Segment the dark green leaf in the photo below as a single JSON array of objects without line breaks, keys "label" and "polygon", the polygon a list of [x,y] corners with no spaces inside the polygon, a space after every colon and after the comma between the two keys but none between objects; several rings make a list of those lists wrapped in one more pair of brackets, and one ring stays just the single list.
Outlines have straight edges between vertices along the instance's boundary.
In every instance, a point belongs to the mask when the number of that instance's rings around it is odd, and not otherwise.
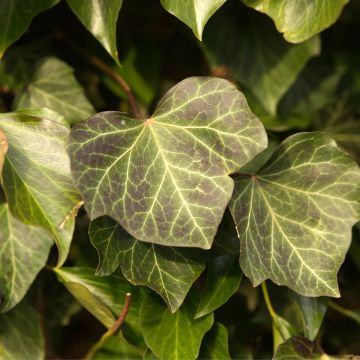
[{"label": "dark green leaf", "polygon": [[230,72],[232,76],[242,84],[251,96],[255,98],[270,115],[275,115],[278,102],[286,92],[310,58],[320,53],[320,41],[317,36],[302,44],[296,45],[288,44],[273,28],[271,23],[266,21],[259,15],[246,12],[242,15],[244,9],[233,4],[233,7],[227,6],[215,19],[209,23],[208,29],[204,37],[204,50],[210,65],[214,68],[225,66]]},{"label": "dark green leaf", "polygon": [[40,326],[40,321],[37,313],[31,306],[22,303],[8,313],[0,315],[0,358],[3,360],[27,359],[36,360],[40,360],[44,359],[44,341]]},{"label": "dark green leaf", "polygon": [[182,303],[192,284],[198,277],[205,267],[206,256],[202,250],[194,249],[195,250],[170,247],[146,243],[136,240],[124,231],[119,224],[110,218],[106,217],[102,217],[94,221],[90,224],[89,233],[91,241],[98,251],[100,259],[99,266],[96,273],[102,275],[107,275],[111,273],[120,265],[124,275],[133,285],[144,285],[148,286],[161,295],[168,305],[174,313]]},{"label": "dark green leaf", "polygon": [[233,189],[233,181],[228,175],[241,167],[266,146],[267,138],[263,126],[251,112],[243,95],[230,82],[220,79],[195,77],[184,80],[171,89],[161,101],[152,117],[144,121],[133,120],[117,112],[106,112],[97,114],[86,122],[77,124],[72,131],[72,139],[69,149],[74,180],[85,201],[85,206],[92,219],[108,214],[117,221],[136,239],[164,245],[210,248],[217,229]]},{"label": "dark green leaf", "polygon": [[226,327],[220,323],[215,323],[210,331],[204,336],[201,348],[199,359],[214,360],[231,360],[229,353],[228,344],[228,333]]},{"label": "dark green leaf", "polygon": [[213,313],[196,320],[193,318],[196,306],[196,302],[189,296],[184,304],[176,313],[172,314],[159,298],[150,294],[144,300],[141,306],[140,313],[140,317],[143,335],[146,343],[153,353],[162,360],[175,359],[184,359],[191,360],[196,358],[199,354],[200,346],[204,335],[211,327],[213,323]]},{"label": "dark green leaf", "polygon": [[116,62],[118,62],[118,58],[116,38],[116,26],[117,20],[122,4],[122,0],[108,0],[104,1],[92,0],[66,0],[72,10],[83,24],[103,46]]},{"label": "dark green leaf", "polygon": [[294,336],[279,346],[273,358],[275,360],[296,360],[313,359],[313,348],[314,346],[312,342],[306,338],[302,336]]},{"label": "dark green leaf", "polygon": [[286,285],[298,293],[307,296],[339,296],[337,273],[351,242],[351,229],[360,216],[360,170],[356,163],[337,147],[335,141],[320,133],[299,133],[288,138],[280,145],[266,165],[254,176],[238,176],[230,208],[237,225],[242,249],[240,259],[242,270],[251,280],[255,286],[268,278],[280,285]]},{"label": "dark green leaf", "polygon": [[191,28],[196,37],[201,41],[202,37],[203,30],[209,18],[227,1],[225,0],[160,0],[164,8],[170,13],[175,16]]},{"label": "dark green leaf", "polygon": [[44,107],[55,111],[64,116],[67,122],[71,125],[87,118],[95,112],[92,106],[84,95],[84,91],[75,78],[73,74],[73,69],[68,65],[62,61],[54,57],[48,57],[41,60],[36,69],[32,79],[25,90],[16,101],[16,109],[35,107],[43,108]]},{"label": "dark green leaf", "polygon": [[208,264],[207,276],[205,286],[202,292],[200,301],[195,316],[198,318],[210,313],[226,303],[229,298],[238,290],[242,276],[238,261],[238,255],[230,256],[225,255],[216,257],[210,260]]},{"label": "dark green leaf", "polygon": [[270,16],[274,21],[279,32],[283,33],[286,40],[290,42],[297,43],[304,41],[333,24],[340,15],[342,8],[349,0],[304,0],[300,1],[284,0],[243,0],[245,4],[252,7],[257,10]]},{"label": "dark green leaf", "polygon": [[48,110],[27,109],[13,113],[0,114],[0,126],[7,136],[9,143],[9,149],[6,155],[2,177],[2,183],[9,207],[13,214],[23,222],[41,226],[50,231],[54,238],[59,251],[59,258],[58,263],[62,264],[66,259],[72,237],[74,222],[73,218],[80,203],[79,195],[74,189],[70,173],[70,163],[65,148],[70,130],[61,116]]},{"label": "dark green leaf", "polygon": [[27,30],[31,22],[35,16],[53,6],[59,2],[59,0],[29,0],[25,2],[22,0],[1,0],[0,5],[0,59],[8,47],[22,36]]},{"label": "dark green leaf", "polygon": [[0,203],[0,292],[2,300],[0,306],[1,312],[6,312],[15,306],[23,297],[38,273],[45,264],[49,253],[50,248],[53,243],[50,234],[45,230],[39,227],[24,224],[12,216],[6,203]]}]

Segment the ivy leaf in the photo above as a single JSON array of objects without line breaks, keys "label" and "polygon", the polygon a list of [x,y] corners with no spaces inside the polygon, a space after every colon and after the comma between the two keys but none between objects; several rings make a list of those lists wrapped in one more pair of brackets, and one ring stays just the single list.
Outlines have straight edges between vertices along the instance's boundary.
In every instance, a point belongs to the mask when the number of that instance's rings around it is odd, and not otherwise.
[{"label": "ivy leaf", "polygon": [[22,303],[8,313],[0,315],[0,356],[2,360],[27,359],[40,360],[44,359],[44,341],[37,312],[29,305],[25,303]]},{"label": "ivy leaf", "polygon": [[204,39],[203,49],[212,68],[226,67],[232,76],[244,86],[247,97],[252,96],[262,108],[261,112],[275,115],[278,102],[294,82],[306,63],[314,56],[318,55],[320,51],[320,37],[315,37],[304,43],[297,45],[288,44],[276,31],[270,22],[252,11],[248,11],[236,3],[227,5],[209,24]]},{"label": "ivy leaf", "polygon": [[162,6],[170,13],[176,17],[190,27],[197,38],[201,41],[204,27],[209,19],[226,1],[226,0],[167,0],[161,0]]},{"label": "ivy leaf", "polygon": [[237,256],[219,256],[214,258],[209,261],[208,266],[206,281],[196,313],[195,317],[198,318],[212,312],[227,302],[227,301],[238,289],[241,281],[242,275],[237,259]]},{"label": "ivy leaf", "polygon": [[31,22],[36,15],[52,7],[60,1],[58,0],[30,0],[28,3],[24,4],[23,0],[2,0],[0,3],[0,59],[1,59],[6,49],[13,43],[21,37],[21,35],[25,33],[29,27]]},{"label": "ivy leaf", "polygon": [[0,128],[0,178],[1,176],[2,170],[5,158],[5,154],[7,153],[8,149],[8,140],[6,136],[2,130]]},{"label": "ivy leaf", "polygon": [[240,264],[245,275],[249,277],[255,287],[267,278],[279,285],[286,285],[301,295],[310,296],[339,296],[337,281],[337,273],[351,242],[351,228],[360,217],[360,170],[356,163],[337,147],[335,141],[320,133],[298,133],[285,140],[277,149],[267,164],[254,176],[241,176],[237,178],[233,197],[230,203],[230,208],[237,226],[241,243]]},{"label": "ivy leaf", "polygon": [[54,57],[46,57],[39,62],[32,79],[25,90],[16,101],[16,109],[28,108],[32,107],[47,108],[55,111],[64,116],[67,122],[71,125],[88,117],[95,112],[92,106],[84,95],[84,91],[75,78],[71,67],[62,61]]},{"label": "ivy leaf", "polygon": [[228,344],[228,333],[226,327],[220,323],[216,322],[213,326],[210,331],[206,333],[202,343],[201,348],[199,359],[216,360],[230,360],[231,358],[229,353]]},{"label": "ivy leaf", "polygon": [[168,247],[146,243],[137,240],[132,237],[123,230],[120,225],[110,218],[106,217],[102,217],[90,223],[89,231],[90,239],[94,246],[98,251],[100,259],[99,266],[97,270],[97,274],[106,275],[110,274],[120,265],[124,275],[133,285],[146,285],[161,295],[170,308],[172,312],[176,311],[182,303],[191,286],[205,268],[206,257],[203,251],[196,249],[187,249]]},{"label": "ivy leaf", "polygon": [[54,238],[59,251],[58,265],[61,265],[67,257],[74,227],[74,216],[81,202],[78,194],[74,188],[71,177],[69,159],[65,149],[70,131],[69,127],[59,115],[48,110],[27,109],[13,113],[6,113],[0,114],[0,126],[7,136],[9,143],[9,148],[6,154],[2,177],[2,184],[11,212],[24,223],[42,226],[50,232]]},{"label": "ivy leaf", "polygon": [[302,336],[294,336],[289,339],[279,346],[273,357],[274,360],[290,360],[288,359],[297,360],[312,359],[314,358],[313,353],[313,348],[314,346],[312,342],[306,338]]},{"label": "ivy leaf", "polygon": [[45,230],[39,227],[24,224],[12,216],[6,203],[0,203],[0,292],[2,299],[0,307],[1,312],[6,312],[15,306],[23,297],[38,273],[45,264],[51,247],[53,242],[49,233]]},{"label": "ivy leaf", "polygon": [[141,306],[140,313],[140,317],[143,335],[146,343],[153,353],[162,360],[171,359],[187,359],[191,360],[198,357],[201,343],[204,335],[213,326],[213,314],[207,315],[198,320],[193,319],[196,306],[196,301],[189,295],[181,308],[176,313],[172,314],[159,298],[149,294],[144,300]]},{"label": "ivy leaf", "polygon": [[116,40],[116,25],[119,13],[122,6],[122,0],[109,0],[105,1],[91,0],[66,0],[69,6],[82,23],[102,45],[117,63],[119,64]]},{"label": "ivy leaf", "polygon": [[119,222],[135,239],[163,245],[210,248],[233,189],[233,181],[228,175],[241,167],[266,146],[267,138],[263,126],[251,112],[243,95],[229,81],[213,78],[196,77],[186,79],[175,86],[164,96],[152,117],[144,121],[131,119],[118,112],[106,112],[100,113],[73,127],[69,149],[74,180],[85,202],[85,206],[92,220],[106,214]]},{"label": "ivy leaf", "polygon": [[74,297],[107,328],[111,327],[120,313],[124,305],[125,294],[129,292],[133,295],[132,303],[125,321],[124,331],[129,330],[126,326],[130,327],[129,331],[139,332],[139,311],[141,299],[141,293],[123,279],[117,276],[113,275],[106,277],[98,277],[94,275],[94,269],[90,268],[79,268],[75,267],[71,268],[64,267],[54,269],[59,279]]},{"label": "ivy leaf", "polygon": [[242,0],[245,4],[271,17],[274,21],[279,32],[283,33],[285,39],[290,42],[297,43],[304,41],[335,23],[348,0],[336,0],[332,1],[324,0],[304,0],[295,2],[291,0],[270,0],[266,1],[260,0]]}]

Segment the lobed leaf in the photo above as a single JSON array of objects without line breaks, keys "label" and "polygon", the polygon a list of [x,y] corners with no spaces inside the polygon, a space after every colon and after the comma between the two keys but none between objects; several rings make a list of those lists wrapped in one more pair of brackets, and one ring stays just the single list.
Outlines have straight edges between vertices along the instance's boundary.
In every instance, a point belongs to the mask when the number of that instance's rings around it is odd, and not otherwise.
[{"label": "lobed leaf", "polygon": [[48,230],[54,238],[59,251],[58,265],[63,263],[66,259],[72,237],[74,226],[74,215],[81,202],[78,194],[74,188],[71,177],[69,159],[65,149],[70,131],[69,127],[59,115],[48,110],[27,109],[22,111],[0,114],[0,126],[7,136],[9,143],[9,148],[6,154],[2,177],[2,184],[11,212],[21,221],[28,224],[39,225]]},{"label": "lobed leaf", "polygon": [[102,45],[117,63],[119,63],[118,56],[116,38],[116,25],[119,13],[122,6],[122,0],[108,0],[104,1],[92,0],[66,0],[72,10],[82,23]]},{"label": "lobed leaf", "polygon": [[85,122],[77,124],[73,129],[69,149],[74,180],[85,201],[85,206],[92,220],[106,214],[119,222],[135,239],[162,245],[210,248],[233,189],[233,181],[228,175],[241,167],[266,146],[267,140],[265,130],[259,121],[250,111],[243,95],[226,80],[211,78],[187,78],[175,86],[164,96],[152,117],[144,121],[133,120],[117,112],[105,112],[97,114]]},{"label": "lobed leaf", "polygon": [[209,19],[227,0],[160,0],[163,7],[170,13],[179,19],[191,28],[196,37],[201,41],[204,28],[206,24]]},{"label": "lobed leaf", "polygon": [[254,176],[237,176],[233,197],[229,205],[236,224],[241,243],[240,265],[245,275],[249,277],[255,287],[267,278],[279,285],[286,285],[301,295],[310,296],[339,296],[337,281],[337,272],[343,262],[351,241],[351,228],[360,218],[360,170],[356,163],[337,147],[335,141],[320,133],[298,133],[285,140],[277,149],[266,165]]},{"label": "lobed leaf", "polygon": [[107,275],[111,273],[120,265],[124,275],[133,285],[146,285],[158,293],[165,300],[172,312],[176,311],[182,303],[191,286],[205,268],[206,257],[203,251],[196,249],[195,250],[161,246],[138,241],[125,232],[120,225],[110,218],[106,217],[102,217],[90,223],[89,232],[90,238],[92,243],[98,251],[100,260],[97,274],[103,275]]},{"label": "lobed leaf", "polygon": [[271,17],[274,21],[279,32],[283,33],[285,39],[290,42],[294,43],[298,43],[306,40],[330,26],[338,19],[345,4],[347,4],[349,0],[335,0],[331,1],[325,0],[303,0],[299,1],[285,0],[242,0],[245,4]]}]

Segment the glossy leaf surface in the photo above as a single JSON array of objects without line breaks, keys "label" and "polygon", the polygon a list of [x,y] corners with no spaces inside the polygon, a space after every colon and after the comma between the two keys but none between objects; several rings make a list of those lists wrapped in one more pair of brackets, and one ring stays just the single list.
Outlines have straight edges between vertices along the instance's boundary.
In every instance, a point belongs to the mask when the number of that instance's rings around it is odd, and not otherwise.
[{"label": "glossy leaf surface", "polygon": [[210,248],[233,189],[233,181],[228,175],[241,167],[266,146],[267,138],[263,126],[250,111],[243,95],[229,81],[213,78],[196,77],[183,80],[169,91],[160,102],[153,116],[144,121],[133,120],[117,112],[100,113],[73,128],[69,149],[74,180],[85,201],[85,206],[92,220],[105,214],[111,216],[137,239],[162,245]]}]

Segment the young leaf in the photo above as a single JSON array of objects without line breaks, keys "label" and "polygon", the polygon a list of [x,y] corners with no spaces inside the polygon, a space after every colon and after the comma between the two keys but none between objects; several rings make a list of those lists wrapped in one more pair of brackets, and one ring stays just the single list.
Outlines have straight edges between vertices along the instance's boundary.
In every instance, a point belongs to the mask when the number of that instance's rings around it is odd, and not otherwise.
[{"label": "young leaf", "polygon": [[100,261],[97,273],[103,275],[107,275],[111,273],[120,265],[124,275],[133,285],[146,285],[161,295],[170,308],[172,312],[176,311],[182,303],[191,286],[205,268],[206,257],[203,251],[196,249],[187,249],[168,247],[142,242],[135,239],[125,232],[118,223],[108,217],[103,217],[91,222],[89,229],[89,233],[91,241],[98,250]]},{"label": "young leaf", "polygon": [[198,320],[193,319],[196,304],[190,295],[183,305],[176,313],[172,314],[159,298],[149,294],[144,300],[141,306],[140,313],[140,317],[143,335],[146,343],[153,353],[162,360],[173,359],[186,359],[191,360],[198,357],[201,343],[204,335],[213,326],[213,314],[207,315]]},{"label": "young leaf", "polygon": [[266,165],[254,176],[239,176],[236,180],[235,190],[230,204],[230,208],[237,226],[241,243],[240,263],[244,274],[250,278],[254,286],[269,278],[279,285],[286,285],[301,295],[310,296],[339,296],[337,281],[337,273],[350,244],[352,227],[360,217],[360,170],[356,163],[337,147],[335,141],[320,133],[298,133],[285,140],[277,149]]},{"label": "young leaf", "polygon": [[39,225],[50,231],[54,238],[59,251],[59,265],[64,262],[68,253],[74,227],[73,215],[79,204],[80,198],[73,185],[70,173],[69,159],[65,149],[70,129],[62,118],[57,114],[48,110],[27,110],[0,114],[0,126],[7,136],[9,143],[9,149],[6,153],[2,176],[2,184],[11,212],[22,221],[29,224]]},{"label": "young leaf", "polygon": [[107,277],[98,277],[94,275],[94,269],[88,268],[63,268],[54,269],[59,279],[79,302],[102,323],[105,327],[110,328],[114,323],[117,317],[120,313],[124,305],[125,294],[129,292],[133,295],[133,300],[126,318],[126,322],[134,331],[138,331],[139,314],[139,310],[141,299],[140,292],[120,277],[112,275]]},{"label": "young leaf", "polygon": [[39,227],[25,224],[21,222],[12,216],[6,203],[0,203],[0,293],[2,298],[0,306],[1,312],[6,312],[15,306],[23,297],[33,281],[37,274],[45,264],[47,259],[50,248],[53,243],[50,234],[45,230]]},{"label": "young leaf", "polygon": [[57,112],[62,115],[70,125],[85,119],[95,112],[92,106],[84,95],[84,91],[75,78],[73,74],[73,69],[68,65],[62,61],[54,57],[46,57],[38,64],[32,79],[25,90],[16,101],[16,109],[35,107],[44,107]]},{"label": "young leaf", "polygon": [[0,315],[0,356],[2,360],[27,359],[40,360],[44,359],[44,341],[37,312],[29,305],[22,303],[8,313]]},{"label": "young leaf", "polygon": [[5,154],[7,153],[8,149],[8,140],[6,136],[2,130],[0,128],[0,179],[5,158]]},{"label": "young leaf", "polygon": [[318,55],[320,51],[320,37],[315,37],[302,44],[292,45],[283,40],[273,27],[270,21],[266,21],[259,15],[246,12],[235,3],[225,7],[215,19],[210,22],[204,38],[204,52],[212,68],[225,66],[234,78],[240,82],[251,95],[259,102],[266,112],[272,115],[276,115],[276,108],[279,101],[289,88],[305,65],[312,57]]},{"label": "young leaf", "polygon": [[274,360],[288,360],[290,359],[295,360],[299,360],[310,359],[314,358],[313,353],[313,349],[314,345],[311,341],[306,338],[302,336],[294,336],[289,339],[279,346],[273,357]]},{"label": "young leaf", "polygon": [[196,313],[195,317],[198,318],[212,312],[224,304],[238,289],[242,278],[242,274],[237,260],[238,256],[228,256],[219,256],[214,258],[209,261],[206,281]]},{"label": "young leaf", "polygon": [[74,180],[85,201],[85,206],[92,219],[108,214],[122,225],[131,235],[140,240],[170,246],[180,246],[210,248],[233,189],[233,181],[228,175],[241,167],[265,147],[267,143],[266,133],[261,123],[251,112],[243,95],[229,81],[213,78],[195,77],[186,79],[175,86],[164,96],[152,117],[144,121],[133,120],[117,112],[106,112],[97,114],[85,122],[77,124],[73,129],[69,149]]},{"label": "young leaf", "polygon": [[226,327],[220,323],[216,322],[213,326],[210,331],[206,333],[202,343],[201,348],[199,359],[216,360],[230,360],[231,358],[229,353],[228,344],[228,333]]},{"label": "young leaf", "polygon": [[25,33],[34,17],[40,13],[50,8],[59,2],[59,0],[36,0],[26,4],[23,0],[2,0],[0,3],[0,60],[8,46],[9,46],[21,37],[21,35]]},{"label": "young leaf", "polygon": [[245,4],[271,17],[274,21],[279,32],[283,33],[285,39],[290,42],[297,43],[304,41],[335,23],[348,0],[305,0],[301,1],[283,0],[242,0]]},{"label": "young leaf", "polygon": [[83,24],[102,45],[117,63],[119,62],[118,57],[116,38],[116,25],[118,17],[122,4],[122,0],[108,0],[104,1],[92,0],[66,0],[72,10]]},{"label": "young leaf", "polygon": [[179,19],[191,28],[196,37],[201,41],[202,37],[203,30],[206,24],[209,19],[227,0],[161,0],[162,6],[170,13]]}]

